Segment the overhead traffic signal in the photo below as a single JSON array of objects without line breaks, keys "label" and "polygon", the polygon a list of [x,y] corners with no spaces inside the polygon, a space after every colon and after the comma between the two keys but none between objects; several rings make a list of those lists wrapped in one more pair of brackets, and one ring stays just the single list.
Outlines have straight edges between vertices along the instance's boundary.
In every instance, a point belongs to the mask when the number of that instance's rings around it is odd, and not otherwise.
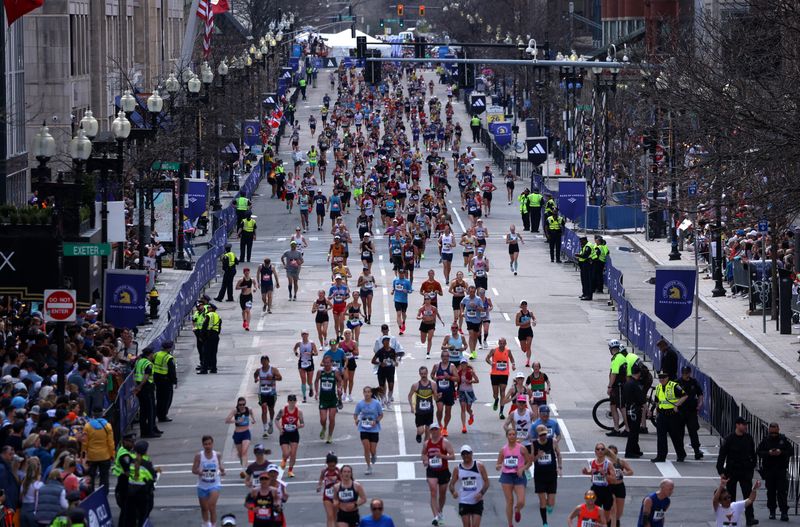
[{"label": "overhead traffic signal", "polygon": [[380,27],[385,27],[385,22],[383,18],[381,18],[380,20],[379,18],[379,23]]},{"label": "overhead traffic signal", "polygon": [[399,22],[399,27],[403,28],[404,26],[404,19],[400,18],[402,19],[399,19],[398,24]]},{"label": "overhead traffic signal", "polygon": [[420,5],[419,8],[419,16],[423,17],[424,15],[425,17],[425,7],[424,5]]},{"label": "overhead traffic signal", "polygon": [[402,17],[404,14],[404,5],[402,4],[397,4],[397,15],[398,17]]}]

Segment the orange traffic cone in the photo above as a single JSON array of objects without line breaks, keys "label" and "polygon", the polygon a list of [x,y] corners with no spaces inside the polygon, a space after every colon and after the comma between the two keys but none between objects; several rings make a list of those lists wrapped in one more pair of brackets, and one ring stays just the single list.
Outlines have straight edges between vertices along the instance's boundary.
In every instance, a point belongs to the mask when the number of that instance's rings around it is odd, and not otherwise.
[{"label": "orange traffic cone", "polygon": [[561,175],[561,171],[560,168],[557,162],[555,170],[554,175]]}]

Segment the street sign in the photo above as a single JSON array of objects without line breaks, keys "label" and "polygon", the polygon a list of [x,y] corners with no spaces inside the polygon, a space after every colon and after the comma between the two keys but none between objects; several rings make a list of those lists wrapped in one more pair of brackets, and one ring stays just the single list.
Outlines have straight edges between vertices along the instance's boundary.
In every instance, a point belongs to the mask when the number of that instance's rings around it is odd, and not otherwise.
[{"label": "street sign", "polygon": [[63,247],[63,256],[111,256],[111,245],[108,243],[78,243],[64,242]]},{"label": "street sign", "polygon": [[688,196],[695,196],[697,193],[697,183],[696,181],[692,181],[688,183],[687,192]]},{"label": "street sign", "polygon": [[767,219],[762,219],[758,221],[758,231],[763,233],[767,233],[769,230],[769,223]]},{"label": "street sign", "polygon": [[61,290],[44,290],[44,301],[43,306],[45,322],[74,322],[76,319],[76,290]]},{"label": "street sign", "polygon": [[482,94],[480,95],[471,95],[470,104],[470,113],[474,115],[479,115],[483,113],[486,109],[486,96]]},{"label": "street sign", "polygon": [[661,145],[656,145],[654,157],[655,164],[656,163],[662,166],[665,160],[665,151],[663,146]]},{"label": "street sign", "polygon": [[539,165],[545,163],[548,157],[548,137],[534,137],[526,139],[527,159],[534,164]]}]

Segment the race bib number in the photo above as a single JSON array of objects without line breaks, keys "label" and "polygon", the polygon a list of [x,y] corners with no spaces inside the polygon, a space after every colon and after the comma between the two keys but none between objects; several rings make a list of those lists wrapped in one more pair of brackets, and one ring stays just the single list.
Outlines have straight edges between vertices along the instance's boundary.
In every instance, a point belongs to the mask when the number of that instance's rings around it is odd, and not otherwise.
[{"label": "race bib number", "polygon": [[467,310],[466,312],[466,316],[472,318],[477,317],[477,311],[473,310]]},{"label": "race bib number", "polygon": [[353,353],[351,352],[346,352],[345,354],[345,358],[348,359],[348,360],[353,358]]},{"label": "race bib number", "polygon": [[605,474],[596,472],[592,474],[592,483],[595,484],[599,485],[603,485],[607,484]]},{"label": "race bib number", "polygon": [[487,272],[482,269],[478,269],[475,271],[475,275],[479,277],[481,277],[485,276],[486,273]]},{"label": "race bib number", "polygon": [[548,453],[543,453],[545,454],[541,454],[537,461],[539,462],[537,463],[544,465],[553,463],[552,462],[552,455]]},{"label": "race bib number", "polygon": [[201,480],[204,482],[214,482],[216,478],[216,473],[217,473],[216,469],[204,469],[202,472],[201,476]]},{"label": "race bib number", "polygon": [[429,457],[429,467],[432,468],[441,468],[443,465],[442,459],[439,456]]},{"label": "race bib number", "polygon": [[248,309],[251,309],[253,305],[253,303],[252,301],[248,301],[245,303],[245,307]]},{"label": "race bib number", "polygon": [[394,363],[393,359],[389,358],[385,359],[384,358],[383,365],[386,367],[390,367],[394,366]]},{"label": "race bib number", "polygon": [[540,390],[536,390],[538,391],[533,391],[532,394],[533,398],[538,399],[540,399],[544,397],[544,392]]},{"label": "race bib number", "polygon": [[426,411],[431,410],[432,406],[431,401],[429,400],[421,400],[419,403],[419,409],[423,411]]},{"label": "race bib number", "polygon": [[369,251],[362,251],[362,256],[366,258],[367,258],[371,256],[371,252]]},{"label": "race bib number", "polygon": [[518,466],[519,459],[515,456],[507,456],[506,458],[505,456],[503,463],[504,467],[516,469]]},{"label": "race bib number", "polygon": [[583,520],[580,527],[597,527],[597,523],[591,520]]},{"label": "race bib number", "polygon": [[329,487],[324,490],[324,495],[326,498],[333,499],[334,495],[334,491],[333,487]]},{"label": "race bib number", "polygon": [[623,474],[622,469],[618,468],[615,468],[615,476],[618,481],[623,479]]},{"label": "race bib number", "polygon": [[351,489],[346,489],[344,490],[340,490],[339,493],[339,500],[344,501],[352,501],[354,498],[354,491]]},{"label": "race bib number", "polygon": [[317,308],[318,312],[325,312],[327,308],[327,305],[323,304],[318,304]]},{"label": "race bib number", "polygon": [[323,381],[322,380],[321,385],[322,390],[329,391],[333,390],[333,382],[329,381]]},{"label": "race bib number", "polygon": [[373,427],[375,423],[374,419],[370,418],[362,418],[361,420],[361,424],[362,428],[369,429],[373,428]]},{"label": "race bib number", "polygon": [[499,371],[503,371],[507,370],[507,363],[504,361],[497,361],[496,364],[496,369]]},{"label": "race bib number", "polygon": [[272,509],[270,508],[262,507],[258,507],[255,512],[256,516],[260,519],[267,519],[272,517]]},{"label": "race bib number", "polygon": [[288,423],[284,425],[284,431],[287,432],[293,432],[297,430],[297,425],[293,423]]},{"label": "race bib number", "polygon": [[275,393],[275,389],[273,386],[269,385],[262,384],[260,387],[260,392],[261,394],[270,395]]},{"label": "race bib number", "polygon": [[653,512],[653,520],[656,521],[660,521],[664,520],[665,516],[665,511],[663,510],[657,510]]},{"label": "race bib number", "polygon": [[470,477],[471,478],[466,478],[462,480],[462,489],[466,491],[472,491],[477,490],[478,487],[476,478]]},{"label": "race bib number", "polygon": [[311,361],[305,360],[301,360],[300,363],[301,368],[307,368],[311,366]]},{"label": "race bib number", "polygon": [[446,379],[441,379],[438,381],[438,385],[440,389],[447,390],[450,388],[450,381]]}]

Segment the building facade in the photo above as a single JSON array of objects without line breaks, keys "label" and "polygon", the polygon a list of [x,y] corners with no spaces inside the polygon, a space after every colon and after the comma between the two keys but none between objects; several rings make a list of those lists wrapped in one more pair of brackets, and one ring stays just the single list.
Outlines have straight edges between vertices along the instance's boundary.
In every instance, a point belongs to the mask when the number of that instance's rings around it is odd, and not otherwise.
[{"label": "building facade", "polygon": [[[5,26],[4,80],[3,93],[5,98],[4,121],[4,134],[0,141],[5,144],[0,145],[0,179],[0,204],[23,204],[27,197],[27,181],[28,163],[25,119],[26,107],[23,39],[25,16],[9,27]],[[4,15],[1,24],[6,24],[6,19]]]}]

